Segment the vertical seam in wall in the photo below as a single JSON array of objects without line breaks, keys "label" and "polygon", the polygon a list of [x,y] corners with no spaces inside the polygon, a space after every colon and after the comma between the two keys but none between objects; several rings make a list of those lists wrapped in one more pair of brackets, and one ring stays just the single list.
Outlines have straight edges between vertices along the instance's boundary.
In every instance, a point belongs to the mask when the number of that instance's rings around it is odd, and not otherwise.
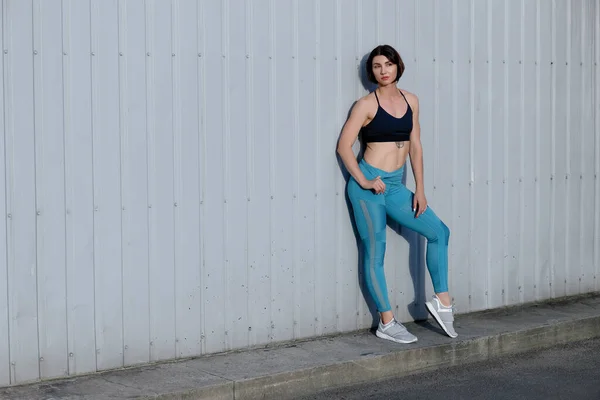
[{"label": "vertical seam in wall", "polygon": [[[321,221],[320,215],[321,209],[318,194],[320,190],[321,181],[320,177],[321,161],[321,153],[319,144],[320,132],[320,98],[319,94],[320,86],[319,56],[320,42],[320,0],[314,0],[315,18],[315,53],[314,60],[315,82],[314,90],[315,118],[314,137],[316,161],[315,176],[315,203],[314,216],[315,220],[314,233],[315,262],[313,266],[315,281],[315,313],[317,316],[321,315],[318,310],[323,298],[323,286],[321,280],[316,277],[317,266],[323,261],[320,258],[321,253],[319,224]],[[322,317],[315,323],[315,334],[323,334]]]},{"label": "vertical seam in wall", "polygon": [[178,9],[179,2],[171,2],[171,51],[172,55],[171,60],[171,90],[172,100],[171,104],[172,110],[173,170],[173,178],[172,191],[174,204],[173,205],[173,278],[174,276],[173,284],[174,296],[173,300],[174,314],[174,325],[173,329],[174,339],[174,352],[175,358],[179,358],[181,351],[178,336],[178,320],[177,316],[178,304],[177,298],[178,294],[177,270],[178,266],[178,245],[180,241],[181,224],[179,219],[181,206],[187,204],[180,194],[181,186],[181,140],[181,112],[179,84],[180,80],[179,67],[178,60],[182,55],[177,47],[178,41],[178,35],[175,26],[179,16]]},{"label": "vertical seam in wall", "polygon": [[[124,217],[123,208],[123,172],[123,136],[127,137],[127,129],[123,121],[123,104],[126,103],[123,99],[124,93],[122,89],[123,80],[122,73],[122,64],[125,62],[119,61],[123,58],[118,56],[117,67],[118,77],[117,81],[119,96],[118,110],[119,120],[119,171],[120,183],[119,181],[121,214],[120,222],[121,244],[121,296],[121,337],[122,343],[121,350],[121,365],[125,365],[125,335],[124,296],[124,258],[123,221]],[[122,9],[123,3],[117,3],[117,42],[118,52],[122,51],[121,44],[121,40],[123,33],[121,30],[122,18]],[[127,81],[125,76],[125,87]]]},{"label": "vertical seam in wall", "polygon": [[[269,89],[269,178],[270,197],[271,201],[274,197],[275,183],[274,174],[275,176],[275,120],[276,106],[275,91],[276,71],[275,64],[273,60],[275,48],[275,34],[274,30],[275,20],[275,0],[269,0],[269,70],[270,74]],[[269,252],[269,276],[273,278],[273,239],[274,235],[273,216],[273,201],[272,200],[269,208],[269,225],[270,229]],[[270,279],[270,296],[271,328],[270,341],[274,340],[273,301],[273,294],[277,283],[275,279]]]},{"label": "vertical seam in wall", "polygon": [[224,344],[226,350],[232,346],[232,341],[229,330],[228,312],[229,286],[230,265],[228,255],[228,247],[229,234],[228,215],[229,203],[227,203],[229,193],[230,175],[230,156],[229,152],[230,138],[230,99],[228,87],[230,73],[229,34],[229,0],[223,0],[221,9],[222,27],[223,70],[225,77],[223,84],[223,132],[222,165],[224,178],[223,191],[224,202],[223,209],[223,238],[224,242],[223,249],[224,264],[223,285],[225,295],[223,299],[224,308],[223,313],[225,331]]},{"label": "vertical seam in wall", "polygon": [[[65,308],[65,328],[66,354],[64,355],[66,364],[66,371],[67,375],[71,375],[69,357],[70,350],[69,347],[69,322],[68,295],[69,291],[68,280],[68,244],[67,226],[68,222],[67,213],[67,160],[67,148],[66,144],[67,128],[67,119],[65,111],[65,59],[63,55],[61,58],[61,65],[62,103],[61,107],[62,111],[63,131],[63,140],[62,144],[63,150],[63,180],[64,184],[63,191],[63,206],[65,211],[64,218],[64,235],[65,245],[64,252],[65,268],[64,272],[65,292],[64,302]],[[61,0],[61,51],[65,52],[64,23],[64,0]]]},{"label": "vertical seam in wall", "polygon": [[564,289],[564,294],[568,295],[570,292],[569,286],[570,274],[570,242],[569,237],[571,221],[570,220],[571,215],[570,208],[571,199],[570,190],[572,185],[570,177],[571,173],[571,168],[570,164],[571,160],[571,123],[572,117],[571,96],[572,92],[571,83],[572,46],[571,46],[573,22],[572,19],[572,4],[570,0],[566,0],[567,5],[566,22],[567,29],[566,52],[566,133],[566,145],[564,149],[565,153],[565,206],[565,249],[564,270],[565,274]]},{"label": "vertical seam in wall", "polygon": [[580,159],[579,202],[579,259],[580,263],[579,278],[579,293],[583,292],[582,287],[584,275],[584,229],[585,224],[583,208],[584,208],[584,178],[586,175],[584,159],[585,143],[586,134],[584,129],[585,125],[584,123],[586,115],[585,80],[585,72],[584,65],[586,60],[585,53],[585,48],[586,28],[587,28],[585,8],[587,1],[581,1],[580,7],[582,24],[581,25],[580,48],[580,75],[580,119],[579,123],[580,145],[579,151],[582,156]]},{"label": "vertical seam in wall", "polygon": [[[469,103],[470,115],[469,160],[469,168],[468,175],[469,181],[472,181],[474,171],[475,137],[475,112],[474,108],[475,100],[475,66],[475,11],[474,0],[470,0],[469,5],[470,26],[469,39]],[[473,242],[474,220],[474,189],[473,184],[468,185],[469,191],[469,229],[468,233],[469,249],[466,253],[469,272],[469,295],[472,295],[473,261],[472,256]],[[484,294],[487,290],[487,279],[483,281],[484,287]]]},{"label": "vertical seam in wall", "polygon": [[[415,32],[414,39],[414,44],[415,54],[414,52],[415,60],[415,67],[416,67],[417,62],[418,58],[419,40],[419,26],[420,28],[419,19],[419,4],[420,4],[418,0],[414,0],[414,20],[415,24],[414,31]],[[418,80],[418,68],[415,68],[416,70],[415,75],[415,82],[419,81]],[[416,92],[416,87],[415,90]]]},{"label": "vertical seam in wall", "polygon": [[381,20],[380,16],[381,10],[381,0],[376,0],[375,7],[376,30],[376,40],[378,44],[380,42],[381,32]]},{"label": "vertical seam in wall", "polygon": [[299,285],[297,280],[298,274],[298,266],[297,257],[299,253],[298,248],[296,226],[298,217],[299,172],[299,82],[298,59],[298,0],[292,0],[292,15],[291,19],[292,27],[292,65],[293,83],[292,94],[293,116],[292,139],[294,146],[292,157],[292,208],[291,212],[292,226],[291,232],[292,242],[291,250],[292,256],[292,286],[295,288],[292,291],[292,319],[293,323],[292,336],[294,338],[298,337],[298,330],[297,311],[295,305],[297,304],[298,294]]},{"label": "vertical seam in wall", "polygon": [[[96,274],[96,220],[96,216],[94,211],[96,199],[95,194],[95,170],[94,131],[95,133],[94,125],[95,89],[93,61],[90,58],[90,124],[91,146],[92,185],[92,238],[92,253],[95,255],[92,257],[93,263],[93,278],[94,282],[93,287],[94,297],[93,295],[94,307],[94,353],[96,370],[98,370],[98,354],[97,319]],[[89,0],[90,8],[90,53],[94,48],[94,35],[93,12],[93,0]]]},{"label": "vertical seam in wall", "polygon": [[556,240],[555,233],[556,217],[555,215],[556,205],[556,151],[556,68],[555,64],[556,58],[556,0],[552,0],[551,17],[551,94],[551,107],[552,111],[551,122],[552,125],[551,130],[551,182],[550,186],[551,199],[550,212],[551,216],[550,225],[550,269],[549,286],[551,287],[550,294],[550,298],[554,297],[556,284],[553,286],[554,281],[556,264],[555,247]]},{"label": "vertical seam in wall", "polygon": [[151,177],[150,139],[152,134],[153,125],[149,116],[149,110],[152,106],[153,97],[153,93],[150,80],[153,72],[151,61],[148,56],[152,42],[152,24],[148,2],[144,2],[144,12],[145,22],[144,26],[145,32],[145,51],[146,55],[144,64],[145,68],[146,102],[146,157],[147,211],[148,232],[147,233],[148,255],[148,279],[147,283],[149,299],[148,304],[148,359],[152,361],[152,349],[150,344],[152,341],[152,316],[151,297],[152,293],[151,288],[151,274],[152,256],[151,245],[152,237],[151,210],[150,208],[152,196]]},{"label": "vertical seam in wall", "polygon": [[540,0],[536,0],[536,32],[535,36],[536,50],[535,62],[536,68],[536,90],[535,95],[536,99],[535,104],[535,183],[535,229],[535,247],[534,270],[534,300],[539,300],[539,287],[541,280],[539,268],[540,242],[540,206],[541,202],[540,193],[540,141],[540,95],[541,53],[541,47],[540,43],[541,31],[540,27],[541,21]]},{"label": "vertical seam in wall", "polygon": [[598,183],[598,175],[600,171],[600,112],[597,107],[600,102],[600,87],[598,77],[598,64],[600,53],[600,4],[596,2],[594,3],[594,39],[592,42],[593,61],[592,72],[593,89],[592,100],[592,109],[594,113],[593,119],[594,131],[594,146],[595,150],[594,173],[595,190],[594,201],[595,206],[594,241],[594,263],[595,267],[594,272],[595,287],[597,290],[599,283],[597,278],[600,265],[599,234],[600,236],[600,215],[598,201],[600,198],[600,183]]},{"label": "vertical seam in wall", "polygon": [[[340,13],[338,0],[336,0],[335,6],[334,43],[334,48],[336,75],[336,86],[335,91],[336,95],[335,100],[335,115],[338,116],[337,120],[339,120],[341,113],[341,106],[340,102],[341,94],[341,61],[338,53],[340,46]],[[341,206],[339,192],[339,174],[336,174],[334,182],[336,194],[336,202],[335,225],[336,227],[340,225]],[[340,229],[336,229],[336,253],[335,264],[336,272],[341,269],[340,254],[344,252],[340,251],[341,234]],[[341,296],[338,290],[337,295],[337,303],[339,307],[336,314],[339,316],[340,311],[344,309],[341,306]],[[337,317],[337,331],[340,331],[340,319]]]},{"label": "vertical seam in wall", "polygon": [[508,138],[509,134],[508,130],[509,100],[509,70],[510,58],[509,45],[510,37],[509,32],[510,2],[504,1],[504,8],[503,33],[503,101],[504,108],[503,113],[503,144],[502,189],[503,201],[502,208],[503,212],[502,221],[502,230],[503,234],[502,247],[503,249],[501,263],[503,275],[502,296],[503,305],[508,305],[509,299],[508,276],[510,269],[507,263],[511,261],[508,254],[509,248],[509,241],[508,239],[511,234],[508,230],[508,205],[510,181],[508,163]]},{"label": "vertical seam in wall", "polygon": [[433,138],[433,165],[431,170],[432,176],[432,196],[435,203],[435,199],[436,193],[439,163],[439,118],[440,114],[439,109],[439,63],[441,62],[439,58],[438,38],[439,32],[439,13],[437,10],[439,5],[437,0],[433,0],[434,4],[433,11],[432,9],[434,22],[433,33],[433,58],[434,84],[434,91],[433,96],[434,100],[433,119],[433,128],[432,132]]},{"label": "vertical seam in wall", "polygon": [[205,235],[204,212],[205,208],[203,204],[206,184],[206,124],[205,107],[206,103],[205,78],[205,61],[206,57],[205,53],[204,10],[204,1],[202,0],[197,3],[197,48],[198,52],[197,71],[198,83],[197,83],[198,115],[198,124],[199,136],[198,147],[199,165],[200,171],[198,179],[198,185],[200,201],[199,210],[199,218],[200,222],[199,230],[200,240],[199,247],[200,275],[201,282],[199,296],[200,308],[201,330],[200,339],[201,353],[206,353],[206,342],[205,338],[206,318],[204,296],[205,292],[203,287],[205,283],[205,251],[204,233]]},{"label": "vertical seam in wall", "polygon": [[529,61],[525,59],[525,0],[521,0],[521,18],[519,22],[521,30],[520,42],[521,46],[519,54],[520,76],[519,82],[521,87],[519,95],[520,99],[521,117],[519,123],[520,132],[519,173],[518,181],[519,183],[519,241],[518,258],[517,263],[519,271],[517,285],[518,291],[517,295],[519,304],[523,302],[524,296],[523,292],[524,280],[523,272],[525,265],[523,262],[523,246],[525,227],[525,185],[529,182],[524,182],[525,178],[525,98],[525,64]]},{"label": "vertical seam in wall", "polygon": [[[451,212],[452,230],[458,225],[457,211],[456,207],[457,201],[457,184],[456,179],[458,175],[458,144],[459,140],[458,127],[458,64],[459,60],[458,53],[458,28],[456,24],[458,19],[457,12],[457,0],[452,0],[452,29],[453,33],[452,42],[452,57],[451,61],[452,67],[452,93],[453,101],[452,112],[453,118],[452,140],[453,144],[452,155],[452,161],[451,193],[452,204]],[[448,255],[448,260],[449,268],[453,265],[457,258],[454,251]],[[467,296],[471,296],[471,282],[468,278],[467,291]],[[450,287],[454,287],[454,280],[449,272]],[[470,300],[466,311],[471,309]],[[466,264],[468,270],[468,261]]]},{"label": "vertical seam in wall", "polygon": [[[247,125],[246,152],[246,195],[248,204],[246,208],[246,232],[245,239],[246,249],[250,249],[250,235],[249,231],[251,218],[250,217],[250,203],[253,196],[254,180],[254,143],[255,143],[253,99],[254,94],[253,67],[253,28],[252,24],[253,0],[248,0],[246,3],[245,13],[246,57],[246,83],[247,87],[246,94],[246,121]],[[249,251],[245,250],[245,272],[246,294],[246,313],[248,320],[248,326],[253,327],[250,300],[250,293],[252,289],[250,286],[250,266]],[[257,342],[250,339],[256,336],[256,330],[248,331],[247,344],[252,345]]]},{"label": "vertical seam in wall", "polygon": [[[36,64],[34,54],[32,54],[32,72],[33,86],[32,95],[33,99],[32,103],[33,115],[32,123],[33,125],[33,145],[34,155],[33,159],[34,183],[34,213],[37,213],[39,204],[38,192],[38,167],[41,163],[43,168],[43,162],[38,162],[38,129],[42,130],[43,136],[43,128],[36,125],[37,120],[36,93]],[[40,342],[41,337],[40,330],[40,308],[39,303],[40,299],[39,268],[39,221],[37,217],[35,220],[35,270],[36,292],[36,320],[37,332],[38,376],[42,377],[41,354]],[[32,1],[32,47],[35,51],[36,39],[36,6],[35,1]],[[40,102],[42,103],[39,112],[42,112],[41,118],[43,118],[43,98]],[[41,23],[38,29],[42,30]],[[39,89],[43,94],[43,88]],[[40,81],[44,78],[42,74]]]},{"label": "vertical seam in wall", "polygon": [[[12,355],[10,343],[11,343],[10,305],[9,284],[9,268],[8,264],[9,260],[9,224],[7,220],[5,231],[5,250],[6,280],[6,293],[7,315],[6,325],[7,327],[7,343],[9,375],[9,383],[15,383],[15,378],[11,366],[11,359]],[[3,161],[5,169],[2,178],[5,189],[7,189],[7,173],[8,175],[7,160],[6,137],[7,125],[6,100],[7,96],[6,85],[7,65],[5,61],[7,57],[3,54],[2,58],[3,70],[2,78],[3,114],[3,132],[2,136],[3,144]],[[2,37],[2,52],[6,47],[6,28],[8,25],[8,19],[6,15],[7,6],[5,0],[1,0],[2,14],[2,28],[3,32]],[[9,197],[8,190],[5,190],[5,199],[4,218],[6,218],[8,211],[8,199]]]},{"label": "vertical seam in wall", "polygon": [[490,183],[487,187],[487,230],[486,234],[487,238],[487,253],[486,280],[487,284],[486,295],[486,307],[489,308],[491,303],[489,291],[492,286],[490,281],[491,277],[490,271],[492,258],[491,236],[492,208],[492,184],[491,180],[492,174],[492,101],[493,97],[492,92],[492,60],[493,53],[491,52],[492,44],[492,9],[491,0],[487,0],[487,51],[486,56],[487,64],[487,87],[488,91],[487,114],[487,133],[488,137],[487,144],[487,181]]},{"label": "vertical seam in wall", "polygon": [[599,89],[598,84],[598,53],[600,42],[600,9],[597,2],[592,1],[592,18],[593,18],[591,31],[591,55],[590,62],[592,86],[592,92],[590,98],[591,103],[593,139],[594,139],[594,164],[593,168],[594,180],[594,213],[593,240],[594,246],[592,252],[592,260],[594,267],[594,289],[598,289],[598,266],[599,262],[598,257],[598,230],[599,226],[598,203],[599,193],[598,176],[600,153],[598,136],[600,132],[598,121],[598,109],[597,111]]}]

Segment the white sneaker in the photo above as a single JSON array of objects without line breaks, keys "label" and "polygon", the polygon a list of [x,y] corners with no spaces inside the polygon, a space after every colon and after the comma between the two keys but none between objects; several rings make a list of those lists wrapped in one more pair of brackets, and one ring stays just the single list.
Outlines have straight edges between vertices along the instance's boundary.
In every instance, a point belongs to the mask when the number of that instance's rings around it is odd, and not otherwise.
[{"label": "white sneaker", "polygon": [[458,335],[455,331],[453,327],[453,323],[454,319],[453,314],[453,310],[452,306],[447,307],[442,304],[439,299],[436,295],[434,295],[431,302],[426,302],[426,306],[429,312],[432,316],[446,333],[446,334],[452,338],[456,338]]},{"label": "white sneaker", "polygon": [[417,341],[417,337],[408,332],[406,328],[400,323],[394,319],[388,323],[384,325],[380,319],[378,328],[376,334],[376,336],[380,338],[390,340],[399,343],[412,343]]}]

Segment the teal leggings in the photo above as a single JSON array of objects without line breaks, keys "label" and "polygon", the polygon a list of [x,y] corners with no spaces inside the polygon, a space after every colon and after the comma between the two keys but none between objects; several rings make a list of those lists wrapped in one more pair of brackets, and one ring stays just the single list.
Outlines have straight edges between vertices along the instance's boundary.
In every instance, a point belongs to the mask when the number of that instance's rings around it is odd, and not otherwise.
[{"label": "teal leggings", "polygon": [[359,166],[366,178],[370,180],[380,175],[387,188],[383,194],[377,194],[373,191],[364,189],[351,177],[348,186],[348,195],[351,202],[357,227],[364,250],[364,275],[367,289],[374,300],[379,312],[391,311],[391,307],[389,302],[383,264],[386,245],[386,216],[390,217],[399,224],[412,230],[422,235],[427,239],[426,264],[431,277],[435,293],[442,293],[448,291],[448,245],[450,233],[449,229],[438,217],[429,206],[417,219],[412,209],[413,193],[402,184],[402,176],[404,172],[404,166],[397,170],[389,172],[376,168],[361,159]]}]

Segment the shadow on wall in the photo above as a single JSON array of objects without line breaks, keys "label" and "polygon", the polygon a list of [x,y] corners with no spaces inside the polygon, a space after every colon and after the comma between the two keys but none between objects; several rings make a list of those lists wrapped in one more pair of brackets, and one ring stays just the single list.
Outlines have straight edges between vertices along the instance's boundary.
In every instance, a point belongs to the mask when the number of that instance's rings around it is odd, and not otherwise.
[{"label": "shadow on wall", "polygon": [[[390,228],[409,243],[409,269],[413,283],[414,293],[414,300],[407,305],[407,309],[414,321],[427,320],[427,312],[425,306],[426,297],[425,286],[425,268],[423,251],[425,243],[423,237],[415,232],[398,224],[390,219],[386,221]],[[368,292],[364,280],[363,262],[364,258],[364,253],[361,240],[357,229],[352,206],[347,193],[347,185],[351,177],[337,151],[334,150],[342,174],[345,180],[345,198],[349,216],[356,240],[356,244],[358,251],[358,274],[359,286],[373,319],[372,324],[373,329],[378,326],[379,316],[374,302]],[[377,85],[370,82],[367,76],[365,67],[369,54],[367,53],[362,57],[358,71],[359,78],[364,88],[369,92],[374,91]],[[365,144],[359,135],[360,148],[357,158],[358,162],[364,157]],[[405,268],[405,265],[388,265],[383,268]],[[348,112],[346,121],[356,103],[355,100]],[[406,186],[406,173],[401,179]],[[390,304],[394,307],[394,299],[390,297]],[[397,308],[393,313],[397,315]],[[342,126],[339,135],[341,135]]]}]

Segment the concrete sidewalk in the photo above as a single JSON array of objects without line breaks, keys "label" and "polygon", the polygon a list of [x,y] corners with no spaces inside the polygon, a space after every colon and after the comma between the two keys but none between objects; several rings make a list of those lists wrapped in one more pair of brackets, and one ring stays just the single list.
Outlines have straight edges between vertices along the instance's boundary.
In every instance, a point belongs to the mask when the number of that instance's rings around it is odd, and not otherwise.
[{"label": "concrete sidewalk", "polygon": [[310,394],[326,388],[366,382],[399,376],[425,370],[479,361],[497,356],[552,346],[562,343],[600,337],[600,293],[561,300],[457,316],[455,324],[459,337],[454,339],[445,336],[433,321],[405,324],[420,340],[410,345],[396,344],[376,338],[372,332],[366,331],[261,349],[203,357],[191,360],[153,365],[24,386],[0,389],[0,399],[54,400],[95,399],[283,399]]}]

